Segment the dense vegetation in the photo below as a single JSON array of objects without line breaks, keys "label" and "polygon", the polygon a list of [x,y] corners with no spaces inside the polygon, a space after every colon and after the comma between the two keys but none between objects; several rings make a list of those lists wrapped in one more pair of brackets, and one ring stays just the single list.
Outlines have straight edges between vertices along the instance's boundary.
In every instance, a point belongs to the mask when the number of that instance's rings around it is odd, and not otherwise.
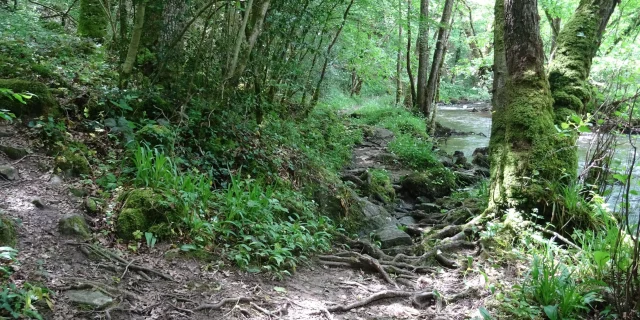
[{"label": "dense vegetation", "polygon": [[[427,212],[430,228],[397,227],[415,237],[411,252],[418,258],[458,241],[481,247],[485,260],[496,266],[518,266],[517,285],[489,280],[488,271],[467,259],[466,272],[484,275],[491,298],[478,311],[483,318],[568,319],[587,317],[632,319],[640,314],[639,241],[635,134],[639,133],[637,101],[640,97],[640,1],[507,0],[490,3],[479,1],[264,0],[230,1],[55,0],[0,2],[0,124],[17,126],[51,162],[49,171],[72,181],[84,191],[85,209],[97,217],[81,237],[135,254],[149,252],[157,243],[174,244],[183,255],[206,260],[215,255],[243,270],[285,279],[314,257],[338,246],[364,242],[381,246],[364,210],[370,201],[391,211],[404,200],[433,203],[438,210]],[[493,123],[489,155],[471,164],[440,149],[453,131],[436,124],[437,104],[477,102],[492,102]],[[18,281],[13,273],[19,269],[15,222],[0,209],[0,317],[41,317],[46,305],[33,306],[36,300],[54,304],[47,284]],[[352,169],[354,149],[372,142],[384,150],[386,168],[368,168],[362,172]],[[580,133],[593,139],[579,172],[577,142]],[[629,162],[615,161],[615,145],[628,139]],[[28,155],[4,147],[1,152],[18,163]],[[491,160],[490,177],[480,177],[472,170]],[[375,142],[381,128],[393,134],[391,141]],[[447,267],[456,265],[435,253],[435,263]],[[621,201],[609,207],[606,199],[619,192]]]}]

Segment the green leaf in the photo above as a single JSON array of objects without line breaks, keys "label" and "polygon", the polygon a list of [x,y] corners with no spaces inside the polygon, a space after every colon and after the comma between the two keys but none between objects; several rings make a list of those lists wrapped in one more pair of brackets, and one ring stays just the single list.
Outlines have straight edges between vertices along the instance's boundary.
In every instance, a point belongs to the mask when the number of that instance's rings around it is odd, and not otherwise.
[{"label": "green leaf", "polygon": [[183,251],[187,252],[192,250],[196,250],[197,248],[198,247],[192,244],[183,244],[180,249]]},{"label": "green leaf", "polygon": [[575,114],[573,114],[572,116],[571,114],[571,119],[574,123],[578,124],[582,123],[582,121],[581,117]]},{"label": "green leaf", "polygon": [[543,309],[546,316],[551,320],[556,320],[560,319],[559,317],[558,310],[558,306],[556,305],[547,305],[549,306],[544,306]]},{"label": "green leaf", "polygon": [[273,290],[279,293],[285,293],[288,291],[285,288],[276,286],[272,289],[275,289]]},{"label": "green leaf", "polygon": [[627,179],[627,177],[626,175],[618,174],[614,174],[613,177],[615,179],[622,183],[626,183]]},{"label": "green leaf", "polygon": [[493,319],[491,315],[487,309],[483,307],[480,307],[479,310],[479,312],[484,320],[491,320]]},{"label": "green leaf", "polygon": [[578,131],[582,133],[590,133],[591,131],[591,129],[586,125],[582,125],[578,127]]},{"label": "green leaf", "polygon": [[561,127],[563,130],[567,130],[569,128],[569,124],[564,122],[562,124],[561,122]]}]

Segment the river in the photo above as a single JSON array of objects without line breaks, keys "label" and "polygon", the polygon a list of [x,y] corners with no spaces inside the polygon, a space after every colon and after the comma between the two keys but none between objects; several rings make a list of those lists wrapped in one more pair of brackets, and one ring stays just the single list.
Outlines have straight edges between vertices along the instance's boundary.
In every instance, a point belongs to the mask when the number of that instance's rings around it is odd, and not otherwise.
[{"label": "river", "polygon": [[[476,148],[488,146],[491,127],[491,111],[482,111],[490,106],[486,103],[470,103],[468,104],[446,105],[439,105],[436,118],[443,126],[451,128],[459,132],[473,132],[477,134],[450,137],[441,145],[442,149],[451,154],[455,151],[462,151],[469,159]],[[632,149],[627,136],[621,135],[617,137],[617,144],[613,162],[619,162],[618,172],[624,171],[633,155]],[[636,165],[633,171],[632,180],[632,189],[639,194],[630,196],[630,210],[633,221],[637,221],[640,209],[640,166]],[[581,134],[577,144],[578,148],[579,173],[584,166],[586,155],[594,134]],[[611,209],[620,212],[621,194],[622,189],[620,185],[616,185],[607,199],[607,203]],[[640,144],[640,138],[636,136],[634,140]],[[472,112],[475,108],[479,112]]]}]

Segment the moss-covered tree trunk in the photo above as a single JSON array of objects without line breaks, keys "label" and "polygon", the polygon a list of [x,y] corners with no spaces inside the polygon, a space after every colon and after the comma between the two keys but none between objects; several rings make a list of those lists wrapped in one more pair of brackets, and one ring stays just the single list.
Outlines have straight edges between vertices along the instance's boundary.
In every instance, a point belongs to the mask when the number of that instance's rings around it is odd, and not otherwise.
[{"label": "moss-covered tree trunk", "polygon": [[537,207],[543,190],[541,184],[534,182],[541,179],[554,179],[558,160],[549,149],[557,135],[554,127],[552,101],[549,85],[544,70],[544,57],[539,30],[539,19],[536,0],[505,0],[504,5],[504,45],[508,75],[504,93],[504,106],[499,106],[495,111],[490,145],[491,155],[491,200],[493,205],[499,207],[513,207],[523,209],[531,209]]},{"label": "moss-covered tree trunk", "polygon": [[[428,57],[429,53],[428,40],[429,35],[428,20],[428,0],[421,0],[420,3],[419,29],[417,42],[418,56],[417,95],[417,105],[420,110],[427,110],[427,88],[428,66]],[[425,113],[425,117],[429,116]]]},{"label": "moss-covered tree trunk", "polygon": [[101,41],[107,36],[108,18],[105,9],[106,9],[102,4],[101,0],[80,0],[80,11],[78,23],[78,31],[79,35],[96,39],[96,40]]},{"label": "moss-covered tree trunk", "polygon": [[[565,25],[560,32],[557,39],[557,47],[549,69],[549,81],[554,102],[555,122],[560,123],[566,121],[572,115],[586,112],[585,107],[591,99],[591,90],[588,79],[593,59],[598,51],[604,31],[617,2],[616,0],[582,0],[573,16]],[[554,148],[560,157],[566,159],[567,163],[564,167],[568,176],[573,178],[577,173],[578,164],[576,143],[577,135],[573,134],[568,137],[559,141]]]}]

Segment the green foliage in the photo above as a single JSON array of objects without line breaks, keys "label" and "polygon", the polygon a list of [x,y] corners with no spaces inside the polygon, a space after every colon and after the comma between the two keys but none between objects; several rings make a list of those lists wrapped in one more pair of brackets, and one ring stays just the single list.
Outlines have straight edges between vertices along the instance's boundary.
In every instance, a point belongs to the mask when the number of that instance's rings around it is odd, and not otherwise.
[{"label": "green foliage", "polygon": [[15,79],[0,79],[0,102],[3,108],[17,116],[30,116],[34,117],[55,112],[55,108],[57,107],[57,103],[53,98],[47,87],[43,84],[39,82]]},{"label": "green foliage", "polygon": [[15,222],[10,218],[6,216],[1,210],[0,213],[0,246],[15,246],[17,242],[17,234]]},{"label": "green foliage", "polygon": [[368,176],[367,183],[364,187],[364,191],[366,195],[382,201],[384,203],[392,203],[396,195],[390,179],[389,174],[386,170],[380,169],[373,169],[368,171]]},{"label": "green foliage", "polygon": [[78,24],[78,32],[80,35],[101,40],[101,39],[106,37],[108,20],[105,5],[99,0],[80,0],[80,14]]},{"label": "green foliage", "polygon": [[30,318],[42,320],[43,318],[38,309],[36,303],[41,301],[47,304],[50,309],[53,309],[52,294],[48,288],[32,284],[27,282],[19,285],[13,282],[10,277],[13,272],[14,268],[17,269],[17,259],[18,251],[9,247],[0,247],[0,271],[3,271],[0,275],[0,306],[0,318],[4,319],[7,318],[17,319]]}]

